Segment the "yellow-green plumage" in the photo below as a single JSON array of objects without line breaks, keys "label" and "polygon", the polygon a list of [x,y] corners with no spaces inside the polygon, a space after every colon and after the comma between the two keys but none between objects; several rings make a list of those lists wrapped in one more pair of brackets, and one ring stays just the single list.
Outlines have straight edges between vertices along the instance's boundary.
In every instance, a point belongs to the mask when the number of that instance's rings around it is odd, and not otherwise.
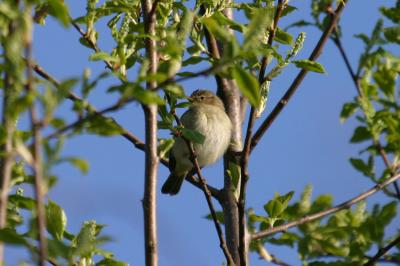
[{"label": "yellow-green plumage", "polygon": [[[222,101],[212,92],[205,90],[198,90],[193,93],[189,99],[192,103],[188,110],[182,115],[181,120],[184,127],[198,132],[205,136],[204,144],[193,144],[200,167],[204,167],[213,163],[223,156],[229,145],[231,137],[231,122],[225,111]],[[161,189],[162,193],[174,195],[178,193],[185,177],[193,168],[193,164],[190,160],[190,154],[186,142],[181,138],[176,138],[175,143],[170,153],[170,169],[171,173]]]}]

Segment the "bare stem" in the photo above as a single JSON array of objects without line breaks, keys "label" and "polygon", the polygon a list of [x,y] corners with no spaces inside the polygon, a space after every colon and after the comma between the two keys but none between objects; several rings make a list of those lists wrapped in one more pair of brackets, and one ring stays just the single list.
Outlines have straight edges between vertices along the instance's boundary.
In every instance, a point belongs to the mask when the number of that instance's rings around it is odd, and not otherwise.
[{"label": "bare stem", "polygon": [[395,175],[389,178],[385,181],[376,185],[370,189],[358,195],[353,198],[338,205],[323,211],[310,215],[306,216],[294,221],[275,227],[261,231],[252,235],[251,239],[254,240],[263,238],[276,233],[285,231],[290,228],[309,222],[315,220],[320,219],[328,215],[332,214],[341,210],[349,208],[355,204],[363,200],[381,190],[388,185],[394,182],[400,178],[400,174]]},{"label": "bare stem", "polygon": [[[38,229],[39,253],[39,266],[45,266],[47,256],[47,252],[46,227],[44,200],[44,194],[43,171],[42,167],[41,144],[42,146],[41,127],[42,124],[38,117],[38,112],[34,101],[29,109],[31,124],[31,130],[33,133],[33,157],[34,161],[32,166],[34,175],[34,184],[35,198],[37,205],[36,214]],[[27,68],[27,93],[34,93],[34,81],[32,63],[32,45],[31,40],[28,36],[26,48]]]},{"label": "bare stem", "polygon": [[[205,178],[203,177],[200,166],[199,166],[196,154],[192,143],[186,138],[182,136],[182,137],[186,144],[189,150],[190,154],[190,158],[193,164],[203,190],[208,206],[210,210],[217,233],[220,242],[220,246],[224,254],[227,261],[228,265],[232,266],[236,265],[230,253],[226,244],[225,238],[224,238],[221,226],[218,221],[218,220],[214,206],[212,202],[211,193],[208,189]],[[173,114],[178,125],[183,126],[179,118],[173,110]]]},{"label": "bare stem", "polygon": [[[245,208],[246,206],[246,192],[247,184],[249,179],[248,166],[250,156],[251,146],[253,135],[253,128],[255,123],[256,117],[256,110],[252,105],[250,112],[246,133],[241,159],[241,170],[240,191],[238,203],[239,219],[239,250],[241,265],[247,265],[247,250],[248,242],[246,238],[247,234],[246,232],[247,228]],[[276,33],[278,23],[283,11],[285,7],[283,0],[278,0],[278,6],[274,17],[274,21],[268,41],[268,45],[271,46]],[[265,69],[269,63],[267,57],[263,57],[261,61],[261,66],[258,79],[260,86],[264,81]]]},{"label": "bare stem", "polygon": [[285,266],[291,266],[282,260],[280,259],[279,259],[275,256],[269,253],[267,249],[264,247],[262,243],[257,243],[258,255],[259,253],[260,257],[266,261],[276,265]]},{"label": "bare stem", "polygon": [[[8,196],[12,172],[12,168],[14,163],[14,157],[12,154],[13,149],[12,142],[12,138],[14,130],[14,126],[10,116],[9,115],[9,110],[10,106],[9,101],[10,93],[13,93],[9,90],[12,89],[9,84],[9,78],[6,72],[4,79],[4,94],[3,99],[2,124],[4,129],[5,137],[5,142],[1,149],[4,153],[4,155],[0,162],[1,176],[0,182],[1,187],[0,204],[0,229],[5,228],[7,223],[7,216]],[[4,244],[0,242],[0,265],[4,264],[3,263],[4,257]]]},{"label": "bare stem", "polygon": [[397,237],[386,246],[378,250],[378,251],[375,256],[370,259],[364,266],[371,266],[375,264],[375,262],[376,262],[383,256],[392,248],[399,244],[400,244],[400,235]]},{"label": "bare stem", "polygon": [[[297,90],[309,70],[302,69],[297,76],[289,88],[281,99],[269,115],[263,122],[254,135],[251,145],[251,151],[254,149],[262,137],[272,124],[286,105],[293,95]],[[346,5],[347,1],[341,1],[335,11],[332,15],[329,23],[327,27],[320,38],[317,44],[309,58],[309,60],[314,61],[318,58],[322,51],[322,50],[334,29],[339,18],[341,13]]]},{"label": "bare stem", "polygon": [[[217,92],[225,104],[226,111],[232,123],[232,131],[231,144],[228,151],[224,158],[224,169],[226,169],[230,161],[236,161],[230,155],[233,153],[240,153],[242,149],[242,111],[240,101],[240,93],[234,81],[223,78],[216,73],[215,78],[218,87]],[[224,187],[221,191],[221,198],[220,202],[223,209],[225,224],[225,230],[228,248],[236,265],[240,265],[239,246],[239,218],[236,198],[232,190],[233,185],[230,176],[224,171]],[[213,35],[204,27],[204,32],[209,53],[214,59],[220,59],[221,55],[222,49]],[[232,11],[226,10],[225,14],[228,18],[233,19]],[[200,14],[204,14],[205,10],[204,6],[201,6],[200,10]],[[227,0],[227,4],[232,1]]]},{"label": "bare stem", "polygon": [[[142,105],[145,117],[145,182],[143,202],[144,218],[145,244],[145,248],[146,266],[158,266],[157,232],[157,215],[156,211],[157,197],[157,175],[158,167],[157,144],[157,105],[153,104],[148,105]],[[155,27],[156,25],[156,12],[155,12],[158,1],[141,0],[145,33],[152,37],[156,35]],[[157,72],[158,60],[156,42],[153,38],[146,38],[145,42],[146,56],[150,62],[149,73],[153,74]],[[155,90],[157,86],[156,81],[151,81],[146,84],[148,90]]]}]

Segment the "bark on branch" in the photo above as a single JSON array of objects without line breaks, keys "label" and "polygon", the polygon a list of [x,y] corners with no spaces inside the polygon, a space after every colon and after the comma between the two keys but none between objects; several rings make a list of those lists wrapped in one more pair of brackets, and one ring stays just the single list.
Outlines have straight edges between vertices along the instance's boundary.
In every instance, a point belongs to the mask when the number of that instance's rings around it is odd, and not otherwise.
[{"label": "bark on branch", "polygon": [[[157,235],[156,206],[158,161],[159,161],[157,154],[157,105],[153,104],[142,106],[144,111],[145,119],[145,182],[143,202],[144,218],[145,244],[145,260],[147,266],[158,266],[158,260]],[[156,36],[156,6],[158,2],[156,0],[153,4],[151,0],[141,0],[143,17],[145,29],[145,33],[151,36]],[[153,74],[157,72],[158,62],[156,43],[155,38],[146,38],[145,42],[146,56],[150,62],[149,73]],[[158,86],[154,80],[147,83],[147,89],[153,90]]]},{"label": "bark on branch", "polygon": [[391,177],[385,181],[360,194],[355,197],[336,206],[320,212],[310,215],[306,216],[295,221],[290,222],[282,225],[258,232],[252,235],[251,239],[254,240],[260,239],[276,233],[285,231],[290,228],[309,222],[315,220],[320,219],[328,215],[332,214],[341,210],[349,208],[355,204],[363,200],[381,190],[388,185],[394,182],[400,178],[400,174]]}]

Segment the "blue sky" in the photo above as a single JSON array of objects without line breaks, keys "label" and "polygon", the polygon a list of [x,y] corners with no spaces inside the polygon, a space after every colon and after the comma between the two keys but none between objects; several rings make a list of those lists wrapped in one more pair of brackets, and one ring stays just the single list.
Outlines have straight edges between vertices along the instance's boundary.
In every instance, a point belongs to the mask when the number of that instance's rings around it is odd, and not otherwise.
[{"label": "blue sky", "polygon": [[[329,41],[319,60],[325,67],[327,74],[308,74],[299,90],[259,144],[251,158],[250,169],[251,178],[248,187],[248,207],[252,207],[258,212],[263,213],[262,206],[277,192],[282,195],[294,189],[296,200],[306,185],[313,184],[315,195],[327,193],[334,195],[334,202],[339,203],[369,188],[372,184],[352,168],[347,158],[357,156],[360,146],[348,144],[356,123],[353,119],[344,124],[339,123],[339,115],[342,105],[357,94],[336,47]],[[50,192],[50,197],[65,209],[68,219],[68,230],[77,233],[83,221],[93,219],[102,224],[108,224],[103,232],[114,239],[103,247],[114,252],[116,258],[134,265],[144,265],[142,198],[143,194],[143,154],[121,137],[104,138],[91,135],[86,135],[72,138],[66,143],[64,154],[80,156],[90,162],[90,173],[85,176],[69,165],[62,165],[53,170],[59,177],[59,184]],[[179,194],[174,197],[158,194],[158,216],[160,265],[219,265],[224,259],[213,224],[203,217],[209,212],[202,192],[186,182]],[[41,66],[60,80],[66,78],[82,75],[84,68],[91,68],[94,74],[105,70],[102,62],[89,62],[88,58],[92,52],[78,43],[79,35],[73,28],[65,29],[49,18],[45,27],[37,26],[34,35],[34,57]],[[391,4],[395,1],[370,1],[350,0],[342,15],[343,42],[353,66],[357,64],[359,54],[363,48],[362,42],[353,38],[354,34],[362,32],[369,34],[379,15],[377,8],[383,3]],[[143,112],[138,104],[132,103],[113,115],[117,120],[134,134],[143,139]],[[298,71],[295,67],[290,67],[272,83],[270,97],[266,112],[270,111],[289,86]],[[110,84],[116,84],[118,80],[108,80],[97,87],[90,97],[91,103],[100,109],[114,102],[115,96],[104,93]],[[321,34],[313,28],[294,28],[289,31],[295,36],[301,31],[306,31],[307,37],[303,50],[299,53],[298,58],[307,58]],[[310,1],[292,0],[290,4],[299,8],[297,13],[281,20],[281,27],[300,19],[308,19]],[[203,170],[209,184],[220,187],[222,183],[222,162]],[[213,77],[196,79],[183,83],[187,93],[200,87],[216,90]],[[267,247],[270,251],[294,265],[300,265],[295,251],[282,247]],[[102,20],[97,27],[100,33],[99,46],[108,52],[114,44]],[[66,0],[74,18],[85,13],[85,1]],[[6,257],[7,265],[14,265],[26,256],[17,249],[7,249]],[[73,117],[69,103],[65,103],[58,114],[73,121]],[[167,168],[159,166],[159,188],[168,174]],[[373,202],[381,202],[386,198],[379,193],[368,200],[368,207],[372,206]],[[266,265],[255,256],[251,254],[252,265]]]}]

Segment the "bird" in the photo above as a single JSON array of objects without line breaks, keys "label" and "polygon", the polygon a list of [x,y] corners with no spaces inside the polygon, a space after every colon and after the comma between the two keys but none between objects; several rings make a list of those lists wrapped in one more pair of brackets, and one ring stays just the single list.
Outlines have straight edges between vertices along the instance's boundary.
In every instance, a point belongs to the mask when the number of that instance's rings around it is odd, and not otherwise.
[{"label": "bird", "polygon": [[[207,90],[195,90],[188,99],[191,104],[186,112],[180,118],[182,125],[186,128],[199,133],[205,137],[203,144],[193,143],[193,146],[196,156],[200,168],[210,165],[214,163],[223,156],[229,146],[231,140],[232,124],[230,119],[226,113],[224,105],[221,99],[211,91]],[[177,136],[173,146],[170,151],[169,160],[169,166],[170,174],[162,187],[161,192],[164,194],[176,195],[179,191],[185,178],[190,172],[193,173],[194,166],[191,160],[191,155],[186,142],[182,137]]]}]

